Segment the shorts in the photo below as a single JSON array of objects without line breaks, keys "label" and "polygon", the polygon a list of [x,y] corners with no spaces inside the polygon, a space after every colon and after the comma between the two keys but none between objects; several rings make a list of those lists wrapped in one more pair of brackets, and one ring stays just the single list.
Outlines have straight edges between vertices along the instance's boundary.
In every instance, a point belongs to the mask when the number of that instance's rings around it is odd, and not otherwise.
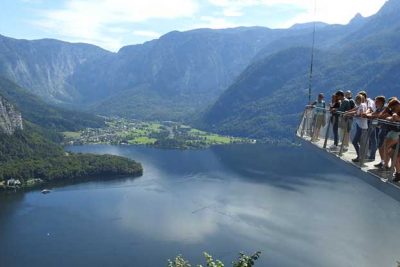
[{"label": "shorts", "polygon": [[399,139],[400,133],[400,132],[392,131],[391,131],[387,134],[386,138],[388,139],[395,140]]},{"label": "shorts", "polygon": [[351,118],[348,118],[340,117],[339,122],[339,128],[341,128],[343,130],[347,129],[347,132],[350,132],[351,128],[352,122]]},{"label": "shorts", "polygon": [[322,128],[320,127],[325,127],[326,121],[326,119],[325,114],[316,114],[314,118],[315,120],[315,127],[318,129]]}]

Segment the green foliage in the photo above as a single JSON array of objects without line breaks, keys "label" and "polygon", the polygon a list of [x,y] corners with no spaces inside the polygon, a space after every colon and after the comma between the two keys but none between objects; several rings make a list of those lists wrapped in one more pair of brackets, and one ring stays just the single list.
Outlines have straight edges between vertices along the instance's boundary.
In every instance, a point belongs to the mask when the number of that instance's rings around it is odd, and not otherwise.
[{"label": "green foliage", "polygon": [[[235,267],[250,267],[255,265],[255,263],[259,258],[261,254],[261,252],[257,252],[251,255],[247,255],[243,253],[240,253],[237,261],[234,261],[232,266]],[[169,260],[168,259],[168,263],[167,267],[191,267],[191,266],[190,262],[184,259],[182,255],[178,255],[173,261]],[[206,262],[206,266],[209,267],[224,267],[225,265],[219,260],[214,260],[212,256],[206,252],[205,251],[204,255]],[[196,265],[199,267],[204,267],[201,265]]]},{"label": "green foliage", "polygon": [[[204,255],[206,259],[207,267],[224,267],[224,264],[219,260],[214,261],[214,258],[213,260],[212,256],[205,252]],[[202,265],[199,265],[199,267],[202,267]]]},{"label": "green foliage", "polygon": [[12,135],[7,135],[0,132],[0,162],[2,165],[7,162],[18,160],[22,160],[31,159],[33,160],[45,158],[58,157],[63,155],[63,149],[57,145],[44,136],[43,132],[47,132],[29,123],[24,124],[25,129],[17,131]]},{"label": "green foliage", "polygon": [[50,129],[58,131],[74,131],[89,127],[96,128],[104,126],[104,119],[87,113],[69,110],[49,105],[38,97],[8,80],[0,77],[0,94],[17,107],[21,111],[23,118],[35,124],[45,128],[48,130]]},{"label": "green foliage", "polygon": [[30,178],[39,178],[45,181],[50,181],[81,178],[106,175],[132,175],[136,176],[142,174],[142,166],[134,161],[126,158],[116,156],[108,155],[76,154],[63,152],[62,147],[51,141],[44,135],[47,131],[26,121],[24,130],[20,130],[12,135],[0,134],[0,181],[13,178],[19,179],[23,182],[27,182]]},{"label": "green foliage", "polygon": [[56,181],[107,175],[130,175],[137,176],[142,174],[142,166],[134,161],[126,158],[116,156],[108,155],[76,154],[68,154],[54,157],[47,157],[34,159],[16,160],[5,163],[0,170],[0,180],[4,180],[13,178],[18,179],[24,182],[32,178],[39,178],[45,181]]},{"label": "green foliage", "polygon": [[233,262],[233,267],[250,267],[255,265],[255,260],[256,262],[259,258],[261,254],[260,250],[252,255],[248,256],[243,253],[241,253],[237,262]]},{"label": "green foliage", "polygon": [[175,261],[168,260],[168,263],[167,267],[191,267],[190,263],[184,259],[181,255],[179,255],[173,260]]}]

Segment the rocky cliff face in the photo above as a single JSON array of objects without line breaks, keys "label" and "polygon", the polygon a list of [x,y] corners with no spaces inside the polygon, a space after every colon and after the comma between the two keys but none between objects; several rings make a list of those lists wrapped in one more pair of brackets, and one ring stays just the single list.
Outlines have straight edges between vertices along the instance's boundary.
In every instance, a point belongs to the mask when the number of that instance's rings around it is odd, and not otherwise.
[{"label": "rocky cliff face", "polygon": [[15,131],[19,129],[22,130],[23,128],[22,117],[20,112],[16,110],[16,108],[6,100],[0,96],[0,133],[4,133],[10,135],[12,135]]},{"label": "rocky cliff face", "polygon": [[111,53],[100,48],[92,45],[76,43],[69,43],[56,40],[46,39],[31,41],[13,39],[0,35],[0,76],[7,78],[30,90],[35,94],[51,102],[68,102],[75,101],[79,97],[79,93],[70,83],[68,79],[74,74],[76,68],[86,62],[98,57],[103,57]]}]

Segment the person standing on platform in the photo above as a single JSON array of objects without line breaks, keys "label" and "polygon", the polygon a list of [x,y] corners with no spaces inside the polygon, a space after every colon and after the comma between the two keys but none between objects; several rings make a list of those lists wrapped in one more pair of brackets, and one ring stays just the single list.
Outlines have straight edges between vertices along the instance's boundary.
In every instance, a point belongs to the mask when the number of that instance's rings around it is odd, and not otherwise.
[{"label": "person standing on platform", "polygon": [[367,112],[367,105],[365,102],[365,98],[362,94],[357,95],[355,101],[358,108],[354,111],[350,111],[346,112],[346,116],[354,116],[354,119],[356,127],[356,132],[352,142],[357,154],[356,158],[352,159],[353,162],[358,163],[361,159],[365,153],[366,146],[364,141],[367,136],[368,132],[368,121],[365,117],[365,113]]},{"label": "person standing on platform", "polygon": [[313,126],[314,124],[313,135],[311,141],[315,142],[319,140],[320,130],[323,127],[325,127],[326,121],[326,106],[323,93],[320,93],[317,100],[312,105],[314,108],[314,119]]},{"label": "person standing on platform", "polygon": [[[339,108],[333,110],[334,113],[336,113],[336,119],[333,125],[333,129],[334,135],[335,138],[334,143],[330,148],[330,149],[335,151],[339,150],[338,141],[339,132],[338,134],[339,127],[339,118],[340,118],[346,122],[340,123],[345,126],[346,126],[347,122],[347,118],[344,118],[343,114],[348,111],[352,109],[351,108],[350,100],[346,98],[343,91],[339,90],[335,94],[338,101],[340,101],[340,105]],[[347,126],[346,129],[344,132],[347,135],[349,135],[349,132],[347,132]],[[344,136],[344,140],[348,137]]]}]

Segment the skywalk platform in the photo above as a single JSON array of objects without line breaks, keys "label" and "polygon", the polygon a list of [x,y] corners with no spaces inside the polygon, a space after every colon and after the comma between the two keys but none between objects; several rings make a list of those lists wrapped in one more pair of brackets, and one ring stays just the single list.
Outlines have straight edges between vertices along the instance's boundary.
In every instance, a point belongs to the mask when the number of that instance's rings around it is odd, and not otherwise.
[{"label": "skywalk platform", "polygon": [[[329,148],[334,144],[332,133],[332,123],[329,112],[326,113],[326,125],[320,128],[320,133],[316,139],[313,130],[315,126],[314,123],[312,110],[306,111],[304,113],[301,123],[296,133],[297,136],[303,143],[316,149],[324,155],[329,157],[338,163],[347,165],[347,169],[352,171],[352,173],[358,176],[380,190],[390,195],[397,200],[400,201],[400,183],[393,181],[394,166],[388,172],[373,166],[381,161],[378,150],[376,154],[376,160],[372,162],[366,160],[360,163],[351,160],[357,158],[357,154],[353,146],[350,141],[348,149],[346,150],[341,146],[342,136],[338,137],[340,141],[339,145],[339,149],[335,150]],[[312,142],[312,136],[314,136],[314,140]],[[364,143],[368,143],[368,138]],[[352,136],[352,132],[350,132],[350,136]]]}]

